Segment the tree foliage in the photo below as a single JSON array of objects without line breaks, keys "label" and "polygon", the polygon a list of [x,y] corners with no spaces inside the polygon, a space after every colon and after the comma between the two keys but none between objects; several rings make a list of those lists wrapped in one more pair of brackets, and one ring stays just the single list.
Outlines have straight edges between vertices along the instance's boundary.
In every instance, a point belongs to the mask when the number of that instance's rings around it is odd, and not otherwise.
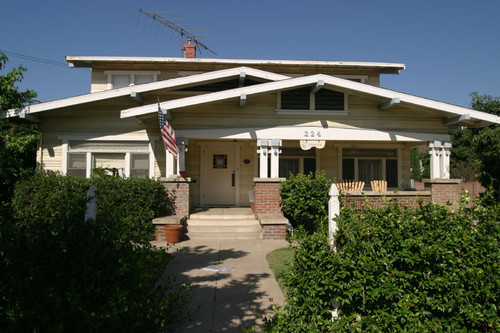
[{"label": "tree foliage", "polygon": [[[487,127],[477,129],[469,128],[461,130],[450,130],[453,145],[451,158],[452,176],[456,178],[472,181],[478,179],[487,187],[491,185],[498,191],[500,185],[499,181],[500,173],[500,125],[492,125]],[[500,115],[500,97],[493,97],[489,95],[481,95],[474,91],[471,95],[471,107],[477,110],[489,113],[496,115]]]},{"label": "tree foliage", "polygon": [[[13,188],[16,181],[32,173],[36,165],[36,149],[40,134],[36,129],[36,125],[28,124],[24,124],[18,120],[14,121],[4,119],[0,121],[0,185],[3,189],[0,194],[0,202],[10,197]],[[22,81],[26,68],[20,66],[0,77],[0,112],[21,107],[28,104],[34,103],[37,95],[33,90],[20,91],[16,83]],[[4,69],[8,60],[5,54],[0,53],[0,70]]]}]

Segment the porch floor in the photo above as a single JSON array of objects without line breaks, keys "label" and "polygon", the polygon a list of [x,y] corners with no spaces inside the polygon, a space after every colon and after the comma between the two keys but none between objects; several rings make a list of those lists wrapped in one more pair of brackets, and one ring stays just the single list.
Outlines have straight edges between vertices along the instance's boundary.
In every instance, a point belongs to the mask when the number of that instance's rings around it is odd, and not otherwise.
[{"label": "porch floor", "polygon": [[245,207],[200,207],[194,209],[190,215],[190,219],[205,218],[212,219],[216,218],[221,219],[230,219],[251,218],[255,218],[255,215],[252,213],[251,208]]}]

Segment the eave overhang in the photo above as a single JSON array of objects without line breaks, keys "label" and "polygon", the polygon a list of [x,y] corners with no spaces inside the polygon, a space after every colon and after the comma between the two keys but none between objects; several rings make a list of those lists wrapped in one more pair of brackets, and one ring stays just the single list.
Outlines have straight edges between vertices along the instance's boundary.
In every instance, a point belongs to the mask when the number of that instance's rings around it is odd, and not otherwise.
[{"label": "eave overhang", "polygon": [[67,56],[65,60],[69,63],[70,67],[91,68],[93,64],[104,63],[125,63],[158,64],[172,63],[187,64],[215,64],[241,66],[260,66],[264,65],[283,66],[296,66],[305,67],[314,66],[354,68],[368,68],[380,70],[380,74],[399,74],[399,71],[405,69],[405,64],[399,63],[375,62],[330,61],[315,61],[293,60],[273,60],[251,59],[228,59],[206,58],[190,58],[168,57],[128,57],[84,56]]}]

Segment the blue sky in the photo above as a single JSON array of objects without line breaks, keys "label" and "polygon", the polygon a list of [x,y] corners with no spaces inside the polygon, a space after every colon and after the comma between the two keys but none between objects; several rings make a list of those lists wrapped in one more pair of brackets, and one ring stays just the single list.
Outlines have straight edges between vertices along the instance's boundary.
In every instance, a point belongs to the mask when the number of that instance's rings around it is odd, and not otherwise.
[{"label": "blue sky", "polygon": [[[167,18],[186,18],[174,22],[194,30],[204,30],[208,36],[202,39],[218,56],[205,51],[198,57],[209,58],[275,59],[392,62],[405,63],[407,68],[398,75],[384,75],[380,83],[383,87],[462,106],[469,106],[471,91],[498,96],[500,76],[500,1],[496,0],[423,0],[415,1],[321,0],[317,1],[247,0],[145,1],[122,0],[48,1],[6,0],[0,8],[0,50],[17,53],[63,63],[65,56],[181,56],[181,43],[176,35],[138,12],[139,8],[149,11],[178,11],[160,14]],[[41,102],[88,93],[90,88],[90,71],[86,69],[72,69],[25,60],[9,55],[9,67],[22,64],[29,69],[20,87],[37,90]]]}]

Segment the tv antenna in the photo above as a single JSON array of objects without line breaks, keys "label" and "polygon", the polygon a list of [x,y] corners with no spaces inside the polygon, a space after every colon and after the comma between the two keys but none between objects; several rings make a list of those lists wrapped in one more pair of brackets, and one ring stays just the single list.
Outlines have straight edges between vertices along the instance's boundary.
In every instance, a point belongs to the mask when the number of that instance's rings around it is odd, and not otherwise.
[{"label": "tv antenna", "polygon": [[198,50],[201,52],[200,47],[216,55],[218,55],[199,40],[199,36],[196,36],[180,26],[158,15],[154,12],[152,13],[139,9],[139,13],[143,14],[148,17],[156,21],[177,33],[180,35],[181,40],[186,39],[188,43],[193,42],[198,46]]}]

